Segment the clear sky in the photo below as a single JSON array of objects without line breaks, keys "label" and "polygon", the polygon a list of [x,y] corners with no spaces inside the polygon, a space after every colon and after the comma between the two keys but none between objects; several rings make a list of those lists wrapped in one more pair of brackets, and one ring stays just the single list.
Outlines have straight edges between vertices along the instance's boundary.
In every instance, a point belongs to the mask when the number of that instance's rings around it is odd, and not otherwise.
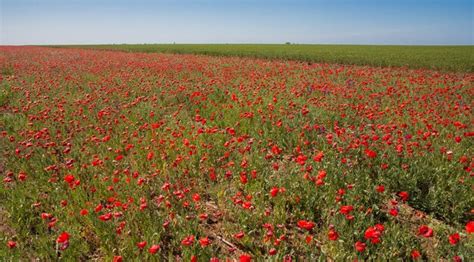
[{"label": "clear sky", "polygon": [[4,0],[0,0],[0,44],[86,44],[109,43],[283,43],[288,41],[295,43],[334,44],[456,44],[474,45],[473,0],[315,0],[311,1],[295,0],[154,0]]}]

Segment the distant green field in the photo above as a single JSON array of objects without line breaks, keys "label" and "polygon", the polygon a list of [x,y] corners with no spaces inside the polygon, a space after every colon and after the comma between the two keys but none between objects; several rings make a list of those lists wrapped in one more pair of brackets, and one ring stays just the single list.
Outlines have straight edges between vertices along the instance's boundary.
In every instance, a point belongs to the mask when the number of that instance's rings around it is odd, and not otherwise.
[{"label": "distant green field", "polygon": [[305,45],[293,44],[289,45],[277,44],[147,44],[127,45],[79,45],[65,47],[74,47],[128,51],[133,52],[152,52],[197,54],[221,56],[234,56],[279,59],[287,59],[303,61],[378,66],[405,66],[411,68],[423,68],[443,71],[466,72],[474,72],[474,46],[393,46],[359,45]]}]

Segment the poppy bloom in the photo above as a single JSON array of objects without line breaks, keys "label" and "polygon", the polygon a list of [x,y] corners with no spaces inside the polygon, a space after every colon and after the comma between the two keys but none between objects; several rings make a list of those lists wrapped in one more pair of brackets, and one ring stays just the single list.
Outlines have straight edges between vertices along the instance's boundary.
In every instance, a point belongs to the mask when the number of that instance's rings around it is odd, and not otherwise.
[{"label": "poppy bloom", "polygon": [[305,238],[305,242],[308,244],[310,244],[313,239],[313,236],[311,235],[307,235]]},{"label": "poppy bloom", "polygon": [[99,219],[103,221],[107,221],[111,219],[112,218],[112,214],[111,213],[107,213],[107,214],[100,215],[99,218]]},{"label": "poppy bloom", "polygon": [[409,193],[405,191],[401,191],[403,192],[399,192],[398,195],[403,201],[407,201],[409,198]]},{"label": "poppy bloom", "polygon": [[248,180],[247,175],[245,173],[241,173],[243,174],[240,174],[240,180],[242,184],[247,184]]},{"label": "poppy bloom", "polygon": [[283,150],[278,147],[278,146],[275,145],[271,147],[273,148],[271,149],[273,154],[275,155],[279,155]]},{"label": "poppy bloom", "polygon": [[205,247],[208,246],[211,242],[208,237],[204,237],[200,239],[199,242],[201,246],[201,247]]},{"label": "poppy bloom", "polygon": [[376,152],[369,149],[365,149],[365,153],[368,158],[374,158],[378,155],[377,154]]},{"label": "poppy bloom", "polygon": [[314,161],[317,162],[321,162],[324,156],[324,153],[321,151],[317,153],[313,158]]},{"label": "poppy bloom", "polygon": [[64,177],[64,181],[70,184],[74,182],[75,178],[73,175],[69,174]]},{"label": "poppy bloom", "polygon": [[305,165],[307,158],[307,156],[301,154],[297,156],[296,161],[298,164],[302,166]]},{"label": "poppy bloom", "polygon": [[193,195],[193,199],[195,202],[199,202],[201,198],[199,194],[197,193]]},{"label": "poppy bloom", "polygon": [[16,247],[17,245],[17,243],[13,241],[12,242],[11,240],[7,242],[7,244],[8,248],[12,249]]},{"label": "poppy bloom", "polygon": [[122,256],[114,256],[113,258],[113,262],[122,262],[123,260]]},{"label": "poppy bloom", "polygon": [[244,232],[240,232],[235,234],[234,233],[234,238],[239,239],[243,238],[245,236]]},{"label": "poppy bloom", "polygon": [[319,172],[318,170],[318,174],[317,178],[319,179],[323,179],[327,176],[327,172],[324,170],[320,170]]},{"label": "poppy bloom", "polygon": [[300,219],[297,223],[298,227],[304,229],[308,230],[308,231],[315,227],[315,223],[311,221],[301,220]]},{"label": "poppy bloom", "polygon": [[251,260],[251,256],[247,254],[243,254],[239,257],[239,261],[242,262],[250,262]]},{"label": "poppy bloom", "polygon": [[274,187],[270,190],[270,194],[272,197],[276,197],[279,192],[279,188],[278,187]]},{"label": "poppy bloom", "polygon": [[340,213],[347,215],[354,209],[353,206],[341,206],[340,209]]},{"label": "poppy bloom", "polygon": [[466,232],[469,233],[474,233],[474,221],[470,221],[466,224],[465,229],[466,227]]},{"label": "poppy bloom", "polygon": [[150,254],[154,254],[158,252],[160,249],[161,248],[160,245],[157,245],[155,244],[151,246],[148,251]]},{"label": "poppy bloom", "polygon": [[52,215],[48,213],[42,213],[41,216],[42,219],[45,220],[53,218],[53,215]]},{"label": "poppy bloom", "polygon": [[337,240],[339,236],[337,232],[333,229],[330,229],[328,233],[328,237],[331,241],[335,241]]},{"label": "poppy bloom", "polygon": [[394,208],[392,208],[391,210],[390,208],[389,214],[395,217],[397,216],[399,212],[398,209]]},{"label": "poppy bloom", "polygon": [[352,207],[354,206],[341,206],[340,211],[341,214],[345,215],[345,218],[348,220],[353,220],[354,218],[354,216],[349,213],[352,212],[354,208]]},{"label": "poppy bloom", "polygon": [[380,238],[382,233],[379,227],[373,226],[375,227],[369,227],[365,232],[364,236],[366,239],[371,241],[371,243],[376,244],[380,242]]},{"label": "poppy bloom", "polygon": [[357,241],[355,244],[355,249],[359,252],[364,252],[366,247],[366,244],[360,241]]},{"label": "poppy bloom", "polygon": [[413,250],[411,253],[411,255],[412,259],[416,260],[421,257],[421,255],[419,251],[417,250]]},{"label": "poppy bloom", "polygon": [[21,171],[18,175],[18,179],[21,181],[25,181],[27,178],[27,177],[26,173],[22,172]]},{"label": "poppy bloom", "polygon": [[376,187],[376,191],[380,193],[383,193],[385,191],[385,187],[382,185],[380,185]]},{"label": "poppy bloom", "polygon": [[432,237],[433,236],[433,232],[432,228],[431,228],[426,225],[421,225],[418,230],[418,235],[420,235],[426,238]]},{"label": "poppy bloom", "polygon": [[460,236],[459,233],[453,233],[455,234],[451,234],[448,239],[449,239],[449,243],[452,245],[456,245],[460,240]]},{"label": "poppy bloom", "polygon": [[195,235],[190,235],[186,237],[181,241],[181,244],[185,246],[189,246],[193,245],[195,237],[193,236]]},{"label": "poppy bloom", "polygon": [[61,233],[56,240],[57,243],[64,243],[68,242],[68,241],[70,237],[70,234],[69,236],[68,232],[65,231]]},{"label": "poppy bloom", "polygon": [[154,156],[154,153],[153,152],[149,152],[147,155],[147,160],[152,160]]},{"label": "poppy bloom", "polygon": [[142,242],[137,243],[137,247],[140,249],[143,249],[147,244],[147,242],[146,241],[142,241]]},{"label": "poppy bloom", "polygon": [[292,262],[293,261],[291,255],[287,255],[283,257],[283,262]]},{"label": "poppy bloom", "polygon": [[236,133],[234,128],[227,128],[227,133],[232,136],[236,135],[234,134]]}]

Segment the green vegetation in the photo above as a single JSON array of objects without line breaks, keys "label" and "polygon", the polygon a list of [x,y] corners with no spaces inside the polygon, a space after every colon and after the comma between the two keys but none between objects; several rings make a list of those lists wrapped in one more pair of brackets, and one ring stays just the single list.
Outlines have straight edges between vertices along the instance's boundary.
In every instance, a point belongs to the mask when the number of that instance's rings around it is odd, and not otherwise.
[{"label": "green vegetation", "polygon": [[221,56],[232,56],[298,60],[310,62],[347,64],[377,66],[405,66],[411,68],[423,68],[443,71],[474,72],[474,46],[394,46],[372,45],[314,45],[284,44],[143,44],[129,45],[123,44],[121,45],[79,45],[66,47],[74,47],[128,51],[129,52],[156,52],[186,54],[197,54]]},{"label": "green vegetation", "polygon": [[474,261],[474,209],[473,186],[474,149],[472,73],[460,74],[381,67],[377,68],[327,64],[309,66],[305,63],[204,56],[112,52],[66,48],[0,47],[5,57],[0,63],[0,69],[13,65],[14,73],[1,82],[0,131],[0,257],[0,261],[217,261],[356,261]]}]

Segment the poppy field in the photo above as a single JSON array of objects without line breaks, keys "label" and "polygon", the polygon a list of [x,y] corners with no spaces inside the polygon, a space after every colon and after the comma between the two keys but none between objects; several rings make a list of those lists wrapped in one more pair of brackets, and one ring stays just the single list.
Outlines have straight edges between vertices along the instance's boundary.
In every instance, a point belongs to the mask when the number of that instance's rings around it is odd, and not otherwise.
[{"label": "poppy field", "polygon": [[424,69],[377,67],[235,57],[217,57],[189,54],[132,53],[90,49],[2,46],[0,50],[0,171],[2,182],[0,189],[0,258],[8,260],[121,261],[360,261],[370,260],[472,261],[474,257],[474,163],[473,72],[441,72]]},{"label": "poppy field", "polygon": [[52,47],[85,48],[105,50],[117,50],[129,52],[165,53],[186,54],[196,54],[216,56],[233,56],[272,59],[296,60],[314,63],[332,63],[368,66],[394,66],[418,69],[423,68],[451,72],[474,72],[474,46],[470,45],[460,46],[412,46],[406,45],[402,46],[384,45],[342,45],[298,44],[119,44],[103,45],[76,45],[50,46]]}]

